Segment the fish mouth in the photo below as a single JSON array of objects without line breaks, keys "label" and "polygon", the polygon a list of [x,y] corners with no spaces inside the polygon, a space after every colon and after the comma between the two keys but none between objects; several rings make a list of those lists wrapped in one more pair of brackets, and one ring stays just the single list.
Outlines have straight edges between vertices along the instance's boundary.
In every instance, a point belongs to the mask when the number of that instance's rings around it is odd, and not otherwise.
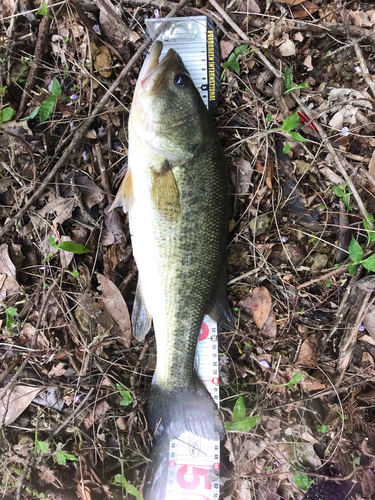
[{"label": "fish mouth", "polygon": [[169,49],[164,58],[160,60],[161,53],[163,48],[163,43],[160,41],[156,41],[151,47],[150,51],[142,67],[139,77],[141,89],[148,93],[153,93],[159,88],[164,78],[166,71],[172,60],[176,59],[181,62],[180,58],[173,49]]}]

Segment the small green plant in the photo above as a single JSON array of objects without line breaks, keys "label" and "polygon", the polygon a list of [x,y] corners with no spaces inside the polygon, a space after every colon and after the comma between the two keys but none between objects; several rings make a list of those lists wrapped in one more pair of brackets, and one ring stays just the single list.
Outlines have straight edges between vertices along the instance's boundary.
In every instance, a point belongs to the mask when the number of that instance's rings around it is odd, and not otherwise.
[{"label": "small green plant", "polygon": [[300,84],[294,85],[293,84],[293,75],[290,69],[288,67],[285,69],[284,76],[284,80],[285,86],[287,89],[284,93],[284,94],[288,94],[292,91],[299,89],[308,88],[308,84],[305,82]]},{"label": "small green plant", "polygon": [[144,500],[143,498],[138,491],[133,485],[129,484],[125,477],[123,473],[121,474],[116,474],[113,483],[116,484],[121,484],[123,488],[124,489],[129,493],[137,498],[137,500]]},{"label": "small green plant", "polygon": [[33,495],[35,497],[39,499],[47,498],[46,497],[46,495],[42,492],[43,493],[38,493],[37,490],[32,490],[31,488],[27,487],[24,489],[29,493]]},{"label": "small green plant", "polygon": [[228,58],[227,61],[223,62],[223,66],[224,70],[222,73],[221,77],[221,81],[224,77],[228,68],[231,67],[238,75],[240,72],[240,66],[238,60],[237,60],[239,56],[245,52],[248,48],[248,44],[243,44],[236,48],[235,48]]},{"label": "small green plant", "polygon": [[8,307],[5,309],[6,319],[6,328],[9,333],[12,333],[12,325],[15,324],[15,320],[13,318],[17,317],[18,315],[17,309],[14,307]]},{"label": "small green plant", "polygon": [[328,281],[325,283],[325,285],[327,288],[331,287],[331,283],[332,282]]},{"label": "small green plant", "polygon": [[299,372],[295,374],[289,382],[275,386],[273,387],[283,387],[288,386],[294,393],[297,389],[296,386],[302,379],[305,375],[302,373]]},{"label": "small green plant", "polygon": [[15,111],[14,109],[10,107],[5,107],[7,108],[3,108],[0,112],[0,125],[11,120],[15,113]]},{"label": "small green plant", "polygon": [[293,478],[297,486],[304,491],[307,491],[308,489],[314,481],[315,480],[309,480],[307,475],[305,474],[299,473],[293,475]]},{"label": "small green plant", "polygon": [[332,186],[333,191],[337,197],[342,198],[343,203],[344,203],[348,210],[348,211],[352,211],[353,207],[350,203],[350,196],[352,193],[350,189],[348,187],[346,182],[345,182],[341,185],[344,187],[336,186]]},{"label": "small green plant", "polygon": [[116,384],[117,389],[120,391],[121,399],[122,397],[120,404],[122,406],[128,406],[133,400],[133,398],[129,391],[127,391],[125,387],[120,384]]},{"label": "small green plant", "polygon": [[246,417],[246,408],[244,403],[244,399],[241,395],[237,400],[234,407],[233,412],[233,422],[225,422],[225,430],[233,430],[237,431],[244,432],[251,430],[257,423],[262,417],[252,417],[250,416]]},{"label": "small green plant", "polygon": [[356,457],[351,461],[349,461],[350,464],[359,466],[360,464],[360,457],[358,456]]},{"label": "small green plant", "polygon": [[348,273],[353,276],[355,274],[356,270],[358,264],[362,264],[366,269],[370,271],[375,272],[375,254],[372,255],[365,259],[363,259],[363,251],[360,245],[353,236],[350,243],[348,250],[349,256],[353,263],[353,264],[348,265]]},{"label": "small green plant", "polygon": [[6,94],[6,93],[8,87],[6,86],[2,86],[4,87],[0,87],[0,97],[4,97]]},{"label": "small green plant", "polygon": [[53,78],[51,89],[51,95],[44,100],[42,104],[33,110],[29,116],[20,120],[27,120],[35,118],[39,113],[40,121],[43,122],[52,114],[57,100],[60,96],[62,91],[59,81],[55,78]]},{"label": "small green plant", "polygon": [[[56,242],[52,235],[49,238],[49,242],[53,249],[47,256],[44,260],[44,262],[48,262],[50,261],[50,257],[55,250],[62,250],[76,254],[84,254],[89,252],[90,250],[83,245],[81,244],[70,241],[65,241],[58,244]],[[72,273],[74,276],[73,272]]]},{"label": "small green plant", "polygon": [[318,432],[324,433],[324,434],[328,432],[329,428],[329,426],[327,425],[316,425],[316,428]]},{"label": "small green plant", "polygon": [[64,451],[60,449],[56,452],[56,460],[59,465],[66,465],[67,461],[67,460],[78,461],[79,461],[79,459],[75,457],[75,456]]},{"label": "small green plant", "polygon": [[283,153],[285,154],[289,153],[290,149],[291,149],[289,144],[286,144],[283,148]]},{"label": "small green plant", "polygon": [[71,271],[67,270],[65,270],[65,272],[71,275],[76,278],[79,277],[79,272],[76,270]]},{"label": "small green plant", "polygon": [[[368,243],[372,241],[375,241],[375,233],[372,229],[369,223],[365,220],[363,220],[363,224],[368,236]],[[373,216],[366,211],[365,214],[368,220],[371,224],[375,222],[375,220]]]},{"label": "small green plant", "polygon": [[40,7],[39,12],[38,10],[37,14],[45,16],[50,19],[52,19],[52,16],[49,16],[48,13],[48,7],[47,2],[43,2],[41,6]]},{"label": "small green plant", "polygon": [[35,434],[35,457],[37,457],[38,451],[39,450],[44,454],[48,452],[49,450],[49,446],[47,442],[45,441],[39,441],[38,438],[38,432],[36,429]]}]

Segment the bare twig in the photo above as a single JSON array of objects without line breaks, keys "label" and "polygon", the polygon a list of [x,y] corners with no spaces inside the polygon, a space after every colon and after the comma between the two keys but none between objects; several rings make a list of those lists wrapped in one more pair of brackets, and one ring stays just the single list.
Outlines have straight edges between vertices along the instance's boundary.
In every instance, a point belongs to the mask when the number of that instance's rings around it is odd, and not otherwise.
[{"label": "bare twig", "polygon": [[358,42],[355,42],[354,45],[355,52],[358,59],[362,74],[367,84],[371,90],[373,97],[375,97],[375,82],[371,79],[367,65]]},{"label": "bare twig", "polygon": [[50,14],[51,14],[50,0],[48,2],[48,16],[43,16],[39,24],[38,37],[35,48],[33,63],[34,63],[30,68],[29,72],[22,95],[19,107],[18,108],[15,119],[17,120],[23,113],[30,98],[30,93],[34,88],[36,83],[36,79],[42,63],[42,58],[47,48],[47,41],[51,20]]}]

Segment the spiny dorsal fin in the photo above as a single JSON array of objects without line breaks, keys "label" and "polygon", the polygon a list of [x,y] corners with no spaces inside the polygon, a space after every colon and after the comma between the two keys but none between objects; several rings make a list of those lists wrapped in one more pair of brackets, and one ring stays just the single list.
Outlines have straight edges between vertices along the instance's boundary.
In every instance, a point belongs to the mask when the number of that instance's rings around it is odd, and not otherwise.
[{"label": "spiny dorsal fin", "polygon": [[110,211],[118,207],[122,206],[125,213],[129,211],[133,203],[133,184],[131,171],[128,167],[125,176],[122,182],[114,200],[109,210]]}]

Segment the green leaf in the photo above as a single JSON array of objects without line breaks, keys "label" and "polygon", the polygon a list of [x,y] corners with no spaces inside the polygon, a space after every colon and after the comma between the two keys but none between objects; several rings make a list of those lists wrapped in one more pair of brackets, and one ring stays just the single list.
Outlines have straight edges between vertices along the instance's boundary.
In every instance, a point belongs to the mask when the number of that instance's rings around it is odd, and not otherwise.
[{"label": "green leaf", "polygon": [[295,113],[289,116],[283,121],[282,126],[282,130],[290,132],[292,130],[297,127],[300,122],[300,118],[297,111]]},{"label": "green leaf", "polygon": [[230,423],[232,422],[225,422],[225,429],[228,430],[233,430],[237,431],[244,432],[251,430],[257,423],[259,417],[257,418],[252,417],[248,416],[250,417],[246,417],[242,420],[236,422]]},{"label": "green leaf", "polygon": [[38,449],[44,454],[48,452],[49,448],[49,446],[47,442],[43,441],[36,440],[35,444],[36,446],[36,450],[38,450]]},{"label": "green leaf", "polygon": [[289,134],[296,140],[302,142],[310,142],[302,136],[302,135],[297,132],[289,131]]},{"label": "green leaf", "polygon": [[10,121],[15,113],[15,111],[14,109],[10,107],[5,107],[7,108],[3,108],[0,112],[0,124],[5,122]]},{"label": "green leaf", "polygon": [[289,149],[291,149],[289,144],[286,144],[283,148],[283,153],[286,154],[291,150]]},{"label": "green leaf", "polygon": [[238,47],[234,49],[234,54],[237,56],[241,54],[247,50],[248,48],[248,44],[243,44]]},{"label": "green leaf", "polygon": [[40,106],[37,107],[32,111],[30,115],[26,117],[19,120],[19,121],[23,121],[35,118],[38,114],[39,112]]},{"label": "green leaf", "polygon": [[324,205],[319,205],[319,207],[321,210],[325,210],[326,208],[326,206]]},{"label": "green leaf", "polygon": [[134,486],[129,484],[126,479],[122,474],[116,474],[114,480],[114,484],[118,483],[122,485],[126,491],[137,498],[137,500],[144,500],[143,498],[138,491]]},{"label": "green leaf", "polygon": [[375,272],[375,254],[373,254],[362,262],[363,266],[368,270],[374,272]]},{"label": "green leaf", "polygon": [[79,461],[80,460],[73,455],[65,452],[61,450],[59,450],[56,454],[56,459],[58,464],[61,465],[66,465],[66,461],[69,460]]},{"label": "green leaf", "polygon": [[302,474],[298,473],[300,474],[295,474],[294,473],[293,478],[297,486],[304,491],[307,491],[310,486],[313,482],[313,480],[311,481],[309,481],[308,477],[306,474]]},{"label": "green leaf", "polygon": [[271,114],[267,114],[266,118],[268,122],[272,122],[273,119]]},{"label": "green leaf", "polygon": [[76,254],[83,254],[88,253],[91,251],[83,245],[81,244],[70,241],[65,241],[60,243],[59,243],[56,248],[62,250]]},{"label": "green leaf", "polygon": [[48,97],[47,97],[40,106],[39,109],[39,114],[41,122],[45,121],[52,113],[54,109],[57,98],[57,96],[53,95]]},{"label": "green leaf", "polygon": [[56,96],[60,96],[61,94],[61,87],[59,81],[58,82],[57,78],[53,78],[51,90],[51,93]]},{"label": "green leaf", "polygon": [[120,394],[122,398],[120,402],[120,405],[123,406],[128,406],[133,400],[133,398],[130,392],[126,390],[126,388],[120,384],[116,384],[117,389],[120,391]]},{"label": "green leaf", "polygon": [[327,288],[331,287],[331,282],[329,281],[327,281],[325,285]]},{"label": "green leaf", "polygon": [[48,8],[46,1],[45,3],[44,1],[40,8],[38,12],[36,13],[42,15],[47,16]]},{"label": "green leaf", "polygon": [[289,91],[292,87],[293,79],[293,75],[291,71],[288,67],[285,68],[284,79],[285,86]]},{"label": "green leaf", "polygon": [[14,317],[19,315],[18,314],[17,309],[14,307],[8,307],[5,311],[6,314]]},{"label": "green leaf", "polygon": [[56,241],[55,240],[52,235],[50,235],[48,240],[50,244],[52,247],[56,247],[57,245]]},{"label": "green leaf", "polygon": [[238,62],[236,61],[232,61],[230,64],[230,65],[237,74],[241,73],[240,72],[240,66]]},{"label": "green leaf", "polygon": [[354,264],[357,264],[362,260],[363,256],[363,252],[361,247],[354,237],[352,236],[350,244],[348,249],[349,255]]},{"label": "green leaf", "polygon": [[298,372],[300,373],[296,373],[288,383],[288,385],[291,384],[295,385],[296,384],[300,382],[303,379],[304,375],[305,374]]},{"label": "green leaf", "polygon": [[355,274],[357,266],[356,264],[349,264],[347,268],[349,275],[353,276]]},{"label": "green leaf", "polygon": [[344,196],[344,192],[342,190],[339,186],[332,186],[332,189],[335,195],[341,198]]},{"label": "green leaf", "polygon": [[245,418],[246,414],[246,408],[244,403],[244,399],[241,395],[237,400],[234,407],[233,414],[233,422],[236,422]]},{"label": "green leaf", "polygon": [[289,93],[295,90],[300,89],[307,88],[309,87],[307,83],[305,82],[302,83],[297,85],[296,85],[284,92],[284,95]]},{"label": "green leaf", "polygon": [[329,426],[327,425],[316,425],[316,427],[317,431],[323,433],[327,433],[329,429]]}]

